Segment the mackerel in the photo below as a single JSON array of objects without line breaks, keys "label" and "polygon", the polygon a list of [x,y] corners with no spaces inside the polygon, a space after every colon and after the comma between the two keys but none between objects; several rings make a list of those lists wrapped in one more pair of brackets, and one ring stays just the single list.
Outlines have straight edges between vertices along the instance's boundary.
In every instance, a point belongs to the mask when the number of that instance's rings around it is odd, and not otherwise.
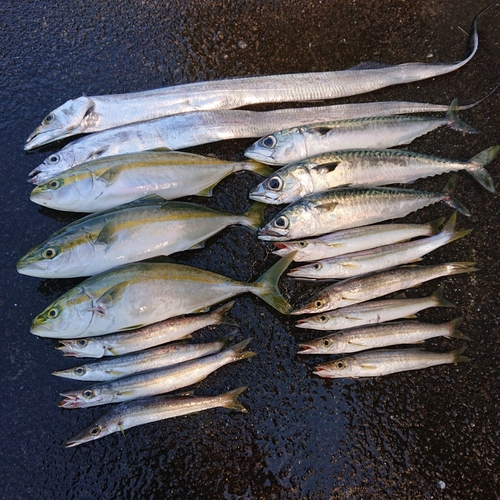
[{"label": "mackerel", "polygon": [[441,277],[470,272],[478,270],[473,262],[455,262],[424,266],[409,266],[401,267],[345,280],[326,287],[314,294],[314,296],[292,311],[291,314],[315,314],[352,305],[379,297],[401,290],[417,286],[424,282]]}]

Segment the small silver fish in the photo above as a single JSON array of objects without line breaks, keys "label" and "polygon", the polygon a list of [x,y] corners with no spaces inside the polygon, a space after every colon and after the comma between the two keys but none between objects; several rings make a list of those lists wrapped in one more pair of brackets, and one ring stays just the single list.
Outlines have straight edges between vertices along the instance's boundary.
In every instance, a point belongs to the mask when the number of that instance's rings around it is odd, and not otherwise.
[{"label": "small silver fish", "polygon": [[429,307],[448,307],[455,308],[456,306],[444,298],[444,282],[430,296],[414,298],[407,298],[404,293],[396,297],[389,299],[365,302],[327,312],[317,315],[299,319],[295,326],[299,328],[321,330],[325,331],[340,330],[357,327],[367,324],[376,324],[390,321],[401,318],[416,318],[415,314]]},{"label": "small silver fish", "polygon": [[463,316],[452,321],[441,324],[420,323],[414,321],[387,323],[350,329],[299,344],[304,349],[297,354],[337,354],[357,352],[377,348],[405,344],[415,344],[423,342],[428,339],[441,336],[466,340],[471,339],[457,330],[463,320]]},{"label": "small silver fish", "polygon": [[295,315],[304,314],[315,314],[352,305],[382,296],[404,289],[416,286],[424,282],[440,277],[476,271],[475,262],[455,262],[424,266],[404,266],[341,281],[316,292],[313,296],[290,313]]},{"label": "small silver fish", "polygon": [[231,343],[232,336],[212,342],[201,344],[179,344],[175,346],[169,345],[154,348],[138,353],[120,356],[102,361],[86,364],[63,370],[51,372],[52,374],[60,377],[84,381],[111,381],[134,374],[153,370],[214,354],[219,352]]},{"label": "small silver fish", "polygon": [[[235,303],[232,301],[208,313],[176,317],[134,330],[101,336],[85,338],[60,340],[58,348],[65,356],[80,358],[84,357],[97,358],[108,356],[118,356],[146,349],[174,341],[190,338],[194,332],[209,326],[222,324],[237,325],[235,321],[226,315]],[[169,347],[173,353],[186,348],[183,344],[174,344]]]},{"label": "small silver fish", "polygon": [[97,384],[82,390],[70,391],[60,393],[64,398],[58,405],[64,408],[80,408],[122,402],[167,393],[196,383],[204,379],[210,374],[224,365],[254,356],[255,352],[242,350],[247,346],[251,339],[247,339],[219,353],[167,367],[118,379],[114,381]]},{"label": "small silver fish", "polygon": [[362,353],[347,357],[341,358],[329,363],[318,365],[313,373],[324,378],[358,378],[379,376],[406,371],[422,369],[443,364],[465,362],[471,361],[467,357],[462,355],[467,346],[463,346],[454,350],[442,353],[426,351],[416,348],[388,350],[376,350]]},{"label": "small silver fish", "polygon": [[107,436],[115,432],[123,432],[127,429],[140,425],[203,411],[208,409],[220,407],[239,412],[246,413],[247,409],[236,399],[247,387],[241,387],[217,396],[199,396],[189,395],[159,396],[120,404],[98,419],[91,425],[66,442],[66,447],[72,447]]}]

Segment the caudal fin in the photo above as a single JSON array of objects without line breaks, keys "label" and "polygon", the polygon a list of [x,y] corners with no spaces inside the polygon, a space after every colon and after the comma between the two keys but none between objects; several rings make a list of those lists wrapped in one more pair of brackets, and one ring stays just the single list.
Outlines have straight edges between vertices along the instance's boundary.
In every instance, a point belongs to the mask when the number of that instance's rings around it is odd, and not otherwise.
[{"label": "caudal fin", "polygon": [[471,126],[461,120],[458,115],[459,108],[458,103],[458,99],[454,99],[450,105],[445,117],[447,121],[448,126],[456,130],[461,131],[464,133],[479,134],[479,132]]},{"label": "caudal fin", "polygon": [[234,306],[235,301],[232,301],[211,312],[210,314],[214,321],[215,322],[211,324],[224,324],[228,325],[239,326],[239,324],[232,318],[227,315],[228,311]]},{"label": "caudal fin", "polygon": [[283,314],[289,314],[293,308],[281,294],[278,288],[278,283],[281,276],[293,260],[297,252],[296,250],[274,264],[271,268],[252,284],[252,292]]},{"label": "caudal fin", "polygon": [[443,283],[431,294],[431,298],[434,299],[434,307],[445,307],[456,308],[456,306],[445,298],[444,297],[445,283]]},{"label": "caudal fin", "polygon": [[442,192],[444,196],[442,200],[443,202],[467,216],[471,215],[468,209],[452,196],[455,188],[458,175],[454,174],[449,180],[445,186]]},{"label": "caudal fin", "polygon": [[460,317],[455,319],[449,322],[448,321],[449,331],[447,337],[466,340],[471,340],[470,338],[458,330],[459,326],[462,324],[464,317],[462,316]]},{"label": "caudal fin", "polygon": [[450,362],[454,363],[463,362],[467,362],[471,361],[471,359],[467,357],[462,355],[465,350],[467,349],[467,345],[464,345],[464,346],[448,352],[449,357],[450,356],[451,360]]},{"label": "caudal fin", "polygon": [[466,170],[472,177],[486,189],[492,193],[496,193],[496,191],[492,177],[484,167],[484,166],[489,164],[497,155],[500,151],[500,145],[487,148],[469,160],[470,167]]},{"label": "caudal fin", "polygon": [[247,386],[243,386],[238,388],[231,391],[225,393],[220,396],[223,402],[223,407],[231,410],[246,413],[249,411],[236,399],[247,389]]},{"label": "caudal fin", "polygon": [[459,231],[455,231],[456,220],[457,216],[457,212],[454,212],[452,216],[449,219],[446,224],[442,229],[441,234],[448,235],[447,237],[446,244],[459,239],[469,234],[473,230],[471,229]]},{"label": "caudal fin", "polygon": [[253,160],[249,160],[244,162],[244,166],[243,170],[251,171],[263,177],[269,177],[276,170],[267,165]]},{"label": "caudal fin", "polygon": [[250,207],[243,215],[242,223],[254,231],[258,231],[263,226],[264,222],[264,210],[266,209],[267,205],[263,203],[255,202]]}]

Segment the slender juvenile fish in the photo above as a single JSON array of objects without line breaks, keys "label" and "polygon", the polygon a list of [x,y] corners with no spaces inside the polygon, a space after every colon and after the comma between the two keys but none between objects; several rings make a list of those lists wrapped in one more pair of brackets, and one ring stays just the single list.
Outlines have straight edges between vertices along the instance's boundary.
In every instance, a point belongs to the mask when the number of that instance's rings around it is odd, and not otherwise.
[{"label": "slender juvenile fish", "polygon": [[[121,126],[81,138],[67,145],[60,151],[51,155],[30,173],[28,181],[37,184],[45,182],[63,171],[80,164],[101,158],[161,148],[175,150],[223,140],[261,137],[294,126],[327,121],[430,111],[446,111],[449,107],[440,105],[396,101],[389,102],[355,103],[321,107],[284,109],[261,112],[242,110],[229,110],[201,111],[171,116],[160,119]],[[484,98],[477,102],[459,109],[467,109],[481,102]]]},{"label": "slender juvenile fish", "polygon": [[456,211],[451,217],[441,232],[436,235],[414,241],[393,244],[343,255],[322,260],[295,268],[289,271],[288,275],[295,278],[303,278],[315,280],[328,279],[344,279],[401,265],[421,261],[423,256],[444,245],[468,235],[472,230],[455,231],[456,219]]},{"label": "slender juvenile fish", "polygon": [[368,225],[390,219],[403,217],[412,212],[434,203],[442,201],[465,215],[470,215],[467,209],[451,196],[456,182],[456,175],[448,181],[442,192],[426,192],[408,189],[392,188],[356,188],[336,189],[308,196],[291,205],[287,206],[259,231],[259,238],[264,240],[277,241],[290,240],[319,235],[345,229]]},{"label": "slender juvenile fish", "polygon": [[445,74],[458,69],[470,61],[476,52],[478,45],[477,22],[484,9],[474,18],[473,33],[474,46],[470,55],[464,60],[451,64],[408,63],[373,69],[351,69],[331,72],[262,76],[193,83],[129,94],[82,97],[70,100],[47,115],[42,122],[27,139],[25,149],[29,150],[59,139],[77,134],[99,131],[128,123],[144,121],[173,114],[204,110],[236,108],[257,103],[269,103],[329,99],[364,93],[391,85],[417,81]]},{"label": "slender juvenile fish", "polygon": [[471,360],[462,355],[467,345],[454,350],[442,353],[426,351],[414,348],[390,350],[376,350],[342,358],[326,364],[318,365],[313,373],[325,378],[341,378],[345,377],[356,378],[380,376],[405,371],[416,370],[449,363],[467,362]]},{"label": "slender juvenile fish", "polygon": [[211,196],[213,188],[224,178],[233,172],[242,171],[249,171],[265,176],[272,174],[270,167],[252,161],[234,162],[192,154],[172,151],[149,151],[113,156],[87,162],[64,172],[37,187],[31,192],[30,199],[35,203],[59,210],[78,212],[93,212],[106,210],[135,200],[148,195],[158,195],[167,201],[191,195],[204,196]]},{"label": "slender juvenile fish", "polygon": [[333,188],[348,187],[373,187],[407,183],[411,183],[419,178],[437,175],[450,171],[465,170],[490,192],[496,192],[491,176],[484,167],[492,161],[500,150],[500,146],[495,146],[486,149],[466,162],[454,161],[403,150],[347,150],[323,154],[290,164],[276,171],[252,190],[249,197],[254,200],[271,204],[279,204],[292,203],[308,195],[323,192]]},{"label": "slender juvenile fish", "polygon": [[428,339],[441,336],[466,340],[471,339],[457,330],[463,320],[463,316],[450,322],[439,324],[421,323],[413,321],[390,323],[354,328],[299,344],[304,349],[297,354],[337,354],[357,352],[382,347],[393,346],[401,344],[414,344],[421,343]]},{"label": "slender juvenile fish", "polygon": [[279,165],[284,165],[329,152],[350,149],[382,149],[400,145],[408,144],[416,138],[442,126],[446,125],[465,133],[479,133],[474,129],[461,121],[458,116],[458,102],[456,98],[451,104],[446,116],[442,118],[411,116],[396,116],[365,118],[339,121],[333,121],[296,126],[265,136],[246,149],[244,153],[247,157],[266,164]]},{"label": "slender juvenile fish", "polygon": [[39,336],[66,339],[97,336],[115,332],[137,328],[173,317],[201,311],[208,307],[240,294],[248,292],[255,294],[280,312],[286,314],[290,312],[291,307],[279,291],[277,285],[280,277],[293,259],[293,253],[279,261],[253,283],[247,283],[233,280],[219,274],[182,264],[145,262],[125,265],[87,279],[64,294],[50,305],[32,321],[30,332]]},{"label": "slender juvenile fish", "polygon": [[430,236],[438,233],[439,228],[446,218],[443,217],[425,224],[381,224],[370,226],[363,226],[335,232],[315,238],[295,241],[277,242],[273,243],[276,249],[273,253],[277,255],[284,256],[292,252],[297,252],[293,261],[304,261],[309,262],[324,259],[377,247],[401,242],[423,236]]},{"label": "slender juvenile fish", "polygon": [[180,251],[201,247],[207,239],[229,226],[236,224],[244,225],[255,231],[263,225],[263,214],[264,204],[255,203],[243,215],[236,215],[185,202],[142,199],[123,206],[93,214],[66,226],[32,249],[18,261],[17,267],[18,273],[45,278],[64,278],[95,275],[121,265],[159,256],[167,256]]},{"label": "slender juvenile fish", "polygon": [[201,344],[178,344],[174,350],[171,345],[161,346],[137,353],[86,364],[63,370],[53,372],[52,374],[60,377],[85,381],[111,381],[137,373],[149,371],[184,362],[189,360],[196,359],[219,352],[231,343],[231,336],[213,342]]},{"label": "slender juvenile fish", "polygon": [[226,408],[230,410],[246,413],[247,409],[238,402],[237,398],[247,387],[239,388],[217,396],[197,396],[191,395],[159,396],[120,404],[107,413],[67,442],[65,447],[72,447],[104,437],[115,432],[123,432],[127,429],[140,425],[198,412],[217,407]]},{"label": "slender juvenile fish", "polygon": [[123,378],[110,382],[97,384],[85,389],[60,393],[64,398],[58,405],[65,408],[81,408],[113,403],[118,403],[170,392],[199,382],[224,365],[254,356],[255,352],[242,350],[247,346],[251,339],[247,339],[219,353],[167,367]]},{"label": "slender juvenile fish", "polygon": [[[106,356],[118,356],[146,349],[170,342],[190,338],[194,332],[208,326],[223,324],[238,325],[233,319],[227,316],[228,311],[234,306],[234,301],[224,305],[217,309],[208,313],[181,317],[176,317],[131,331],[87,338],[60,340],[57,348],[66,356],[80,358],[84,357],[99,358]],[[185,344],[171,344],[170,348],[173,354],[185,349]]]},{"label": "slender juvenile fish", "polygon": [[315,314],[352,305],[386,295],[397,291],[416,286],[422,283],[439,277],[476,271],[474,262],[455,262],[424,266],[411,266],[401,267],[345,280],[320,290],[303,304],[291,312],[291,314]]},{"label": "slender juvenile fish", "polygon": [[442,284],[430,295],[425,297],[407,298],[404,293],[391,299],[365,302],[327,312],[314,316],[302,318],[297,321],[296,327],[301,328],[327,331],[340,330],[357,327],[367,324],[378,324],[402,318],[416,318],[415,314],[427,308],[434,307],[450,307],[455,308],[456,306],[444,298],[444,284]]}]

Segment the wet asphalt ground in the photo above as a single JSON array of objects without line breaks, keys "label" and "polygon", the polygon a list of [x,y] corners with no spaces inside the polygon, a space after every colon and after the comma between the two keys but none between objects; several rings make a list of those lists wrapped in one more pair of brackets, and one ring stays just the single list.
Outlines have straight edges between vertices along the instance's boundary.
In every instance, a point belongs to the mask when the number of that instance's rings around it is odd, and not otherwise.
[{"label": "wet asphalt ground", "polygon": [[[468,0],[361,1],[124,1],[114,3],[76,0],[24,2],[5,0],[0,5],[1,188],[2,216],[0,303],[2,314],[0,375],[0,498],[5,499],[385,499],[492,499],[500,497],[498,400],[499,396],[499,200],[465,174],[461,175],[455,196],[473,213],[471,217],[458,216],[458,229],[474,228],[472,234],[425,257],[424,262],[477,261],[480,272],[446,279],[446,297],[457,305],[457,310],[438,309],[422,312],[418,318],[439,323],[464,314],[463,333],[471,337],[467,353],[472,362],[366,380],[324,380],[312,375],[312,367],[327,357],[297,357],[299,341],[319,336],[317,332],[295,329],[294,319],[281,315],[252,295],[239,296],[230,315],[242,325],[236,338],[254,337],[250,347],[260,355],[222,369],[194,387],[198,394],[214,394],[243,385],[249,385],[241,400],[250,411],[239,415],[220,409],[143,426],[68,450],[64,442],[107,410],[99,407],[82,410],[59,410],[59,392],[76,386],[50,373],[78,363],[55,351],[56,341],[34,337],[28,330],[33,317],[80,280],[41,280],[16,274],[15,263],[28,249],[77,216],[40,208],[29,201],[28,172],[63,144],[57,144],[29,154],[22,150],[26,138],[48,112],[73,97],[145,90],[175,84],[237,76],[345,69],[364,61],[395,63],[418,61],[453,62],[468,54],[468,35],[474,15],[486,3]],[[500,79],[500,7],[493,8],[480,22],[480,47],[473,61],[457,72],[424,82],[395,87],[341,101],[400,100],[447,103],[456,97],[465,105],[487,94]],[[270,248],[244,227],[231,227],[211,239],[203,249],[177,255],[177,260],[243,280],[256,279],[277,260]],[[500,93],[461,116],[482,133],[463,136],[451,129],[440,129],[413,142],[409,150],[465,160],[500,141]],[[258,178],[247,172],[225,179],[202,204],[240,213],[248,206],[247,194]],[[193,152],[238,160],[252,140],[239,140],[192,148]],[[310,294],[315,287],[284,278],[280,287],[294,305]],[[408,216],[405,220],[421,223],[452,212],[441,203]],[[231,329],[227,327],[208,328],[194,335],[196,341],[212,340]],[[439,191],[449,176],[419,180],[414,187]],[[462,342],[439,339],[427,343],[431,349],[448,350]],[[411,296],[428,295],[441,279],[407,292]],[[500,160],[488,168],[500,189]]]}]

